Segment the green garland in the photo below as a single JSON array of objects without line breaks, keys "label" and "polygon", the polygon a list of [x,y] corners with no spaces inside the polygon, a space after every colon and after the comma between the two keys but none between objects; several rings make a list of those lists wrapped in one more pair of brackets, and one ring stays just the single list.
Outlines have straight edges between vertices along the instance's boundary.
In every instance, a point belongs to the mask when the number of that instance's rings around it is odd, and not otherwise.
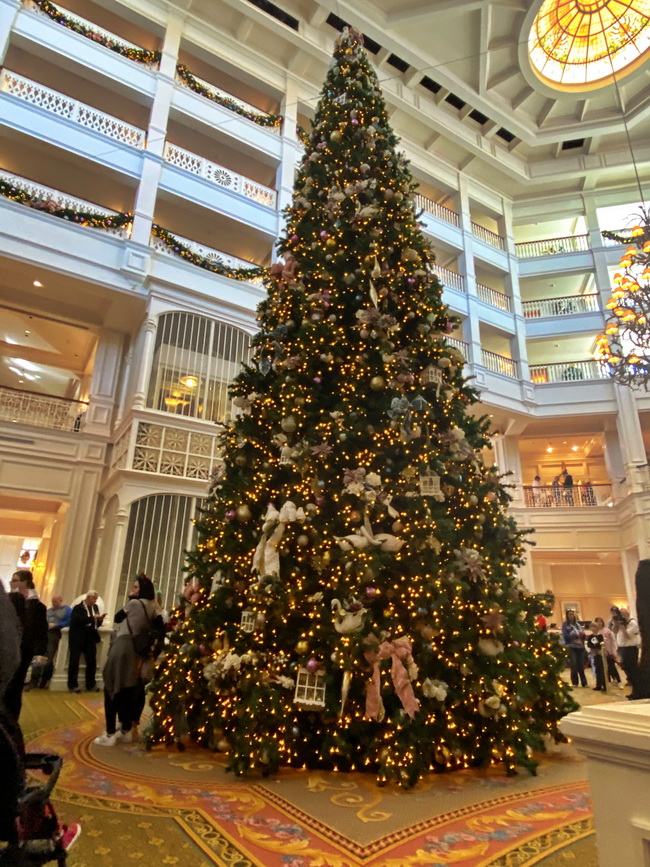
[{"label": "green garland", "polygon": [[200,82],[196,78],[184,65],[178,64],[176,68],[179,77],[190,89],[204,97],[209,99],[251,121],[263,127],[279,127],[282,122],[282,116],[252,111],[245,108],[234,98],[218,95]]},{"label": "green garland", "polygon": [[604,238],[614,241],[619,244],[624,245],[636,244],[638,239],[641,238],[641,241],[645,240],[645,231],[643,235],[632,236],[632,229],[627,230],[622,230],[627,234],[622,234],[622,231],[604,230],[601,233]]},{"label": "green garland", "polygon": [[0,194],[10,200],[44,212],[76,224],[92,228],[107,229],[118,229],[130,225],[133,219],[132,214],[120,212],[115,214],[107,215],[86,211],[79,211],[57,205],[53,200],[44,199],[6,181],[0,179]]},{"label": "green garland", "polygon": [[230,268],[218,258],[214,259],[199,255],[191,250],[187,245],[183,243],[170,232],[159,225],[154,223],[152,227],[153,234],[163,242],[169,250],[182,259],[206,270],[240,281],[247,281],[259,277],[265,277],[268,273],[268,269],[257,266],[249,268]]},{"label": "green garland", "polygon": [[35,6],[57,23],[133,61],[144,64],[156,64],[160,62],[162,52],[128,46],[116,39],[112,39],[94,30],[91,26],[87,26],[67,15],[55,5],[47,0],[32,0]]},{"label": "green garland", "polygon": [[298,124],[296,128],[298,140],[306,147],[310,147],[310,139],[309,134],[305,128]]}]

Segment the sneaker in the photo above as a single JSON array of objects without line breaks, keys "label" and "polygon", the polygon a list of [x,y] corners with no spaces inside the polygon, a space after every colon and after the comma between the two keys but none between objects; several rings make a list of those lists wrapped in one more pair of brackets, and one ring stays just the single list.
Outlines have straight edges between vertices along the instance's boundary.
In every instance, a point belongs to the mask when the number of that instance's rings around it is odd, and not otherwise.
[{"label": "sneaker", "polygon": [[116,738],[119,743],[133,743],[133,734],[132,730],[130,730],[125,732],[124,731],[120,731],[116,733]]},{"label": "sneaker", "polygon": [[68,691],[71,693],[81,694],[81,689],[78,687],[68,687]]},{"label": "sneaker", "polygon": [[94,739],[93,743],[96,745],[105,746],[113,746],[116,744],[118,736],[117,733],[111,734],[110,735],[105,732],[103,734]]},{"label": "sneaker", "polygon": [[67,852],[69,850],[79,837],[81,833],[81,825],[77,823],[66,826],[64,826],[63,833],[60,838],[61,847]]}]

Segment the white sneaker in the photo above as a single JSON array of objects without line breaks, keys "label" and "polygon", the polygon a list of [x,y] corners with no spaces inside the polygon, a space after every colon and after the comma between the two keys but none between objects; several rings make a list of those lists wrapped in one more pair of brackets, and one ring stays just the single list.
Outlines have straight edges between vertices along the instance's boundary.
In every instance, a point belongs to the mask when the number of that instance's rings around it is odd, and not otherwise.
[{"label": "white sneaker", "polygon": [[126,731],[128,732],[118,731],[116,734],[117,741],[120,743],[131,743],[133,740],[133,734],[132,730]]},{"label": "white sneaker", "polygon": [[110,735],[105,732],[103,734],[94,739],[93,743],[97,745],[104,746],[113,746],[117,743],[118,734],[116,733]]}]

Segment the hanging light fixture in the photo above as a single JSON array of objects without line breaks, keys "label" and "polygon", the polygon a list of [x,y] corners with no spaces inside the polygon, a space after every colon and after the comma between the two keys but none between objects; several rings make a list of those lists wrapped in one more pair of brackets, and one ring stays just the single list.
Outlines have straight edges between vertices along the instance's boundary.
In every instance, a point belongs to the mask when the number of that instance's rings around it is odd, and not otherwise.
[{"label": "hanging light fixture", "polygon": [[606,304],[607,316],[605,332],[597,337],[595,355],[610,377],[620,384],[633,388],[643,386],[647,391],[650,386],[650,212],[642,207],[640,222],[627,233],[604,231],[603,237],[627,246],[620,260],[620,271],[614,274],[612,296]]}]

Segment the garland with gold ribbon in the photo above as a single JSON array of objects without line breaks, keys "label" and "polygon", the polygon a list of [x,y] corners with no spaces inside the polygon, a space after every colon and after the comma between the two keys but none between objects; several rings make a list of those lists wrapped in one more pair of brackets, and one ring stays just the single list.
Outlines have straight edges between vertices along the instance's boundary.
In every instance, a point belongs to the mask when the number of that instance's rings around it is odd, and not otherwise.
[{"label": "garland with gold ribbon", "polygon": [[265,277],[268,273],[268,269],[253,265],[249,268],[233,268],[227,265],[220,259],[216,253],[214,257],[205,256],[195,252],[186,244],[182,242],[168,230],[154,223],[151,230],[154,236],[161,240],[170,251],[180,258],[206,270],[240,281],[248,281]]},{"label": "garland with gold ribbon", "polygon": [[216,93],[201,82],[182,64],[178,64],[176,68],[177,73],[182,82],[191,90],[206,98],[263,127],[279,127],[282,122],[282,116],[249,110],[240,104],[236,99]]}]

